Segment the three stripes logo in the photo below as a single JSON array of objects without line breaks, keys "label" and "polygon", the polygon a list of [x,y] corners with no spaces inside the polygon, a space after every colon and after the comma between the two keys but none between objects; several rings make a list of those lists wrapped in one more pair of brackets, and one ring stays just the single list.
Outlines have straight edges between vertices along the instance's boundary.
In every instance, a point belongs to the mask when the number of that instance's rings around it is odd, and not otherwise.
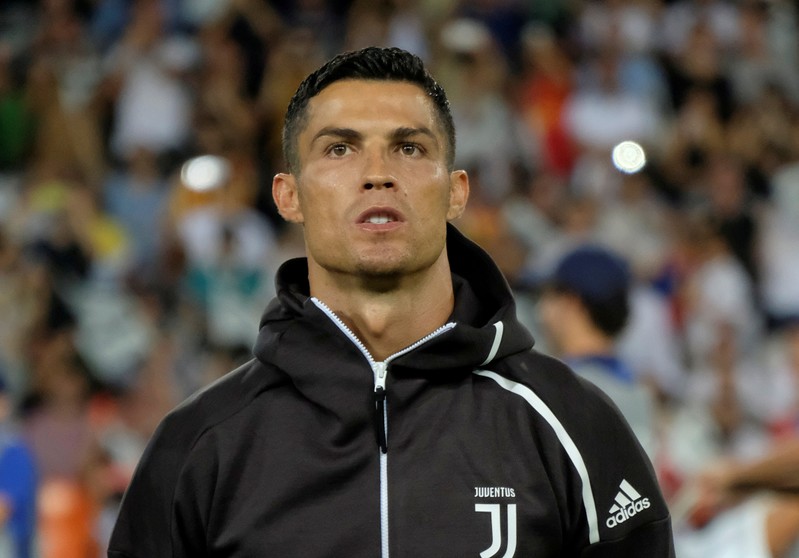
[{"label": "three stripes logo", "polygon": [[609,528],[613,528],[626,521],[638,513],[650,507],[650,502],[648,498],[643,498],[625,479],[620,482],[619,491],[615,497],[615,502],[609,510],[610,516],[605,523]]}]

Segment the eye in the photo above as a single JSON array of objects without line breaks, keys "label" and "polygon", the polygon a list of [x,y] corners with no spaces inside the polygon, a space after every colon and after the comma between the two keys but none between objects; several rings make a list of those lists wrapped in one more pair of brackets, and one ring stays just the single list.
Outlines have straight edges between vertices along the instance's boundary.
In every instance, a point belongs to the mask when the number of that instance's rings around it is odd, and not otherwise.
[{"label": "eye", "polygon": [[349,145],[342,143],[332,144],[328,149],[328,153],[333,156],[337,157],[341,157],[345,155],[349,152]]},{"label": "eye", "polygon": [[414,143],[405,143],[400,145],[400,150],[403,155],[409,156],[413,156],[417,155],[421,153],[421,149],[419,145]]}]

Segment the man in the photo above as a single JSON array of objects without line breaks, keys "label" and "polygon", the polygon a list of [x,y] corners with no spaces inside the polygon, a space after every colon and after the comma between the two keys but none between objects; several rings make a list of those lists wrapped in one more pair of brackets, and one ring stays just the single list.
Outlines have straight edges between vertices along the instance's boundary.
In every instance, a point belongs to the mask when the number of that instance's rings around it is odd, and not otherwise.
[{"label": "man", "polygon": [[596,245],[582,245],[562,257],[547,281],[540,304],[542,325],[559,356],[579,375],[596,385],[613,400],[632,427],[638,439],[650,456],[654,456],[655,406],[654,393],[636,377],[635,373],[617,353],[616,344],[629,319],[632,279],[628,263],[616,253]]},{"label": "man", "polygon": [[282,217],[304,226],[307,257],[286,262],[277,273],[277,295],[263,317],[253,360],[187,401],[165,419],[147,449],[124,500],[108,554],[113,558],[226,556],[431,557],[499,556],[572,557],[673,556],[669,517],[649,465],[626,424],[599,393],[558,362],[531,351],[532,338],[516,319],[512,295],[489,256],[446,223],[462,214],[468,195],[468,177],[454,167],[454,131],[445,94],[416,57],[398,49],[369,48],[336,57],[304,80],[288,107],[284,132],[284,149],[290,172],[274,177],[273,195]]}]

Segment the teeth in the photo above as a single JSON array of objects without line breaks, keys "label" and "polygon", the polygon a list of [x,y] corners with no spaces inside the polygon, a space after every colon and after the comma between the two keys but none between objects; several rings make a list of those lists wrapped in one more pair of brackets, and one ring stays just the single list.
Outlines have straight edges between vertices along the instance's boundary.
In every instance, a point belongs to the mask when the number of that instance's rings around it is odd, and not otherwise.
[{"label": "teeth", "polygon": [[373,215],[368,218],[366,222],[373,224],[383,224],[391,222],[395,219],[387,215],[383,214],[379,214],[377,215]]}]

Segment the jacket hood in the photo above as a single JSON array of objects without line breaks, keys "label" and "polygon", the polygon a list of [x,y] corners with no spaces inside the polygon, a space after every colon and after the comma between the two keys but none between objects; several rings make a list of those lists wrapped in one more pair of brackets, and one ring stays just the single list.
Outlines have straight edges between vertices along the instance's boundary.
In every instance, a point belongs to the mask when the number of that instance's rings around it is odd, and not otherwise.
[{"label": "jacket hood", "polygon": [[[392,361],[392,367],[423,372],[464,370],[468,372],[487,365],[493,360],[530,349],[534,342],[531,333],[517,320],[514,300],[507,282],[496,265],[487,253],[460,233],[454,226],[448,225],[447,248],[455,293],[455,307],[449,321],[456,325]],[[307,259],[297,258],[285,262],[278,271],[276,278],[276,295],[263,314],[254,353],[259,360],[276,365],[290,374],[295,381],[294,372],[308,366],[318,370],[320,363],[331,364],[343,350],[351,362],[353,354],[362,355],[360,350],[309,296]]]}]

